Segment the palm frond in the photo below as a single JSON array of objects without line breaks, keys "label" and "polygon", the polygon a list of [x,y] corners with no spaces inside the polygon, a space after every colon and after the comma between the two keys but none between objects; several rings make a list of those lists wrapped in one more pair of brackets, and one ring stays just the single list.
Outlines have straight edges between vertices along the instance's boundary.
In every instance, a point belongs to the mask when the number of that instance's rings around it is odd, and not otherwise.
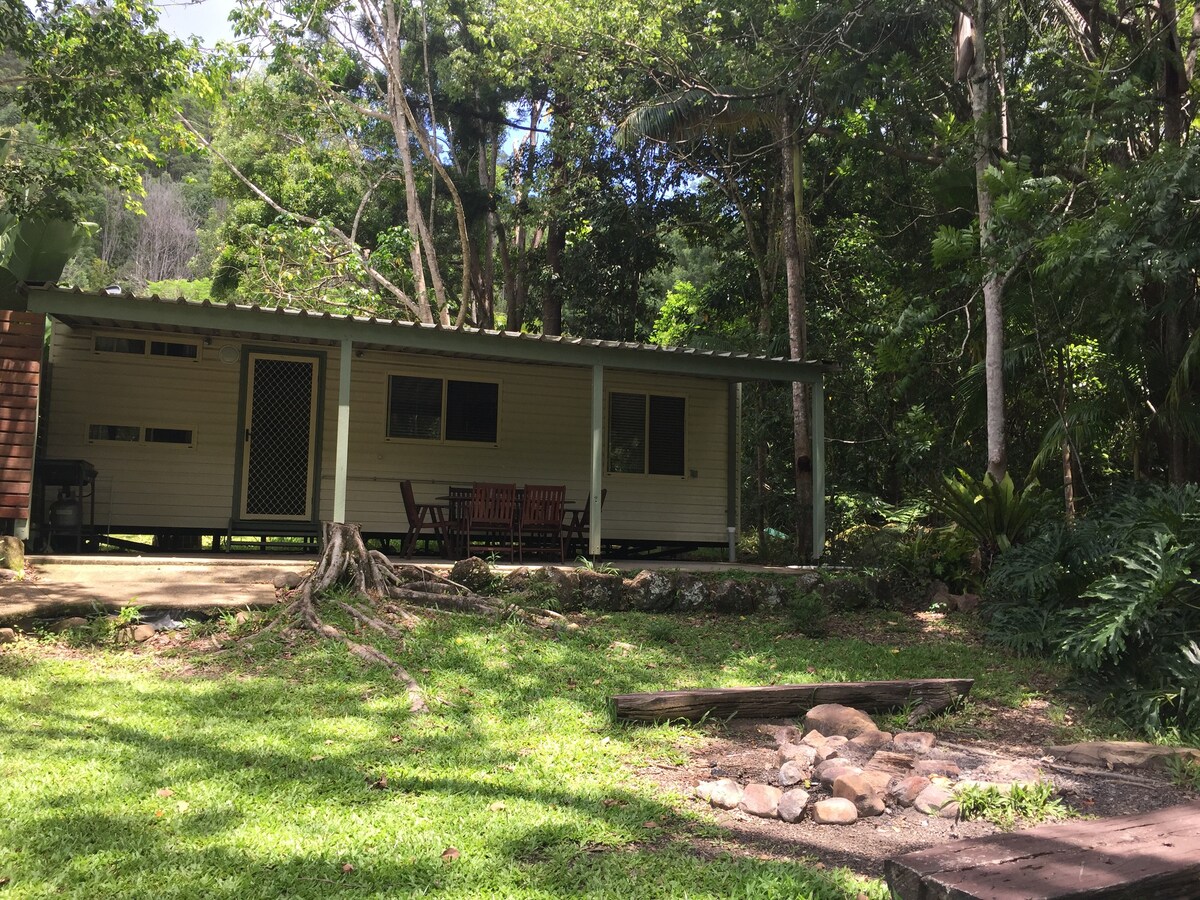
[{"label": "palm frond", "polygon": [[775,111],[764,97],[743,95],[735,90],[711,92],[695,88],[673,93],[635,108],[617,127],[616,140],[618,145],[627,148],[645,139],[676,143],[701,140],[719,134],[723,135],[772,127],[777,120]]}]

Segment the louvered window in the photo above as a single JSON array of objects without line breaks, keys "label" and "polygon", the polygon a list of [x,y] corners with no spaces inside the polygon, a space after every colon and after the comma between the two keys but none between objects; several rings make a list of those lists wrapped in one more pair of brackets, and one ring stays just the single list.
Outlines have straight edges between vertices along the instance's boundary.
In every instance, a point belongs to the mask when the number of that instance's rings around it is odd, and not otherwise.
[{"label": "louvered window", "polygon": [[387,437],[496,444],[498,439],[499,383],[481,382],[400,375],[390,375],[389,380],[388,422]]},{"label": "louvered window", "polygon": [[614,473],[665,475],[683,477],[685,470],[685,446],[686,400],[680,397],[613,392],[609,397],[608,470]]}]

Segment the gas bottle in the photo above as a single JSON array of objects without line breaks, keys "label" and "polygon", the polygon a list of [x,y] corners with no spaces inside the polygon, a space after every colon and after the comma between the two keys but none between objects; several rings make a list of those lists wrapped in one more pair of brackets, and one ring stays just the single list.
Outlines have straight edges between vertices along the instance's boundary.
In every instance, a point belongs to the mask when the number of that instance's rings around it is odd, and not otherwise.
[{"label": "gas bottle", "polygon": [[82,502],[71,493],[69,489],[63,487],[58,497],[51,505],[49,512],[51,528],[56,531],[67,531],[79,528],[82,523]]}]

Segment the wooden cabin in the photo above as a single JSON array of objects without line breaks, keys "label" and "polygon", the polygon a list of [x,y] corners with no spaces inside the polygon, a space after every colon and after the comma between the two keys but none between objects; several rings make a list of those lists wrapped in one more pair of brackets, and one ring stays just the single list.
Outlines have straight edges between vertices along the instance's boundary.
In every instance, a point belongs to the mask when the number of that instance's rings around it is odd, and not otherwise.
[{"label": "wooden cabin", "polygon": [[[296,310],[118,295],[22,285],[0,301],[16,315],[50,322],[46,364],[40,373],[38,457],[47,466],[85,460],[86,530],[99,535],[311,534],[320,520],[356,522],[368,535],[400,535],[407,529],[399,484],[411,479],[420,501],[435,501],[453,485],[484,481],[567,485],[567,500],[581,506],[592,498],[590,549],[725,546],[737,525],[739,384],[747,380],[804,381],[814,384],[817,496],[823,498],[822,369],[818,364],[745,355],[594,340],[451,328]],[[49,485],[24,520],[12,503],[5,511],[15,531],[44,520],[58,486]],[[3,359],[1,395],[19,393]],[[823,543],[823,503],[815,512],[818,547]],[[608,497],[597,515],[602,490]]]}]

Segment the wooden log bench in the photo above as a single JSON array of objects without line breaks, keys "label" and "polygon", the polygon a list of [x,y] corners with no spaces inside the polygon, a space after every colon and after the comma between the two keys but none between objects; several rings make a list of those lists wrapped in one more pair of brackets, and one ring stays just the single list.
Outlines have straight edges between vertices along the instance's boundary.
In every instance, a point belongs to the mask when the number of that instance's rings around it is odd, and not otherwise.
[{"label": "wooden log bench", "polygon": [[1064,900],[1071,897],[1092,900],[1182,900],[1200,897],[1200,801],[1143,814],[1038,827],[1026,831],[948,843],[886,860],[885,876],[893,897],[901,900]]},{"label": "wooden log bench", "polygon": [[879,712],[912,706],[909,723],[963,702],[973,684],[973,679],[918,679],[916,680],[825,683],[666,691],[612,696],[610,703],[615,719],[635,722],[698,721],[706,717],[787,718],[801,715],[814,706],[827,703],[837,703],[871,712]]}]

